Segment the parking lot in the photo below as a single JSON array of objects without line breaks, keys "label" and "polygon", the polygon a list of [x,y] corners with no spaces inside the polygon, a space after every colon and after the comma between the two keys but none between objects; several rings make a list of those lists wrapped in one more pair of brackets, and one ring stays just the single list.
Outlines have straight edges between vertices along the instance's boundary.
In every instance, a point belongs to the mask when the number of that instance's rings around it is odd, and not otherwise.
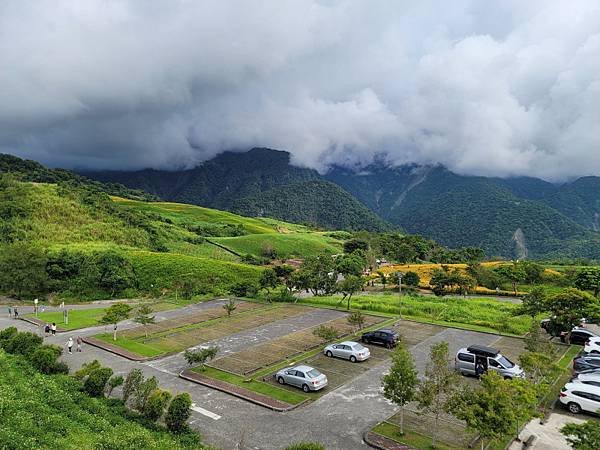
[{"label": "parking lot", "polygon": [[[187,367],[181,352],[142,363],[128,360],[100,349],[86,346],[81,354],[64,355],[63,359],[74,369],[83,363],[96,359],[113,368],[116,373],[124,374],[135,367],[141,368],[147,376],[157,376],[162,388],[177,392],[188,391],[196,405],[190,423],[201,432],[209,444],[225,449],[245,448],[268,449],[280,449],[292,442],[310,440],[322,442],[328,449],[354,449],[367,448],[362,439],[363,433],[381,421],[388,419],[397,411],[397,407],[385,400],[381,394],[381,376],[390,368],[389,350],[371,344],[372,359],[359,364],[318,354],[309,357],[306,361],[326,373],[330,379],[330,385],[309,404],[285,413],[275,412],[222,392],[178,378],[179,372]],[[304,333],[318,325],[333,321],[342,325],[346,316],[345,312],[290,305],[253,305],[244,311],[240,310],[238,318],[217,317],[200,336],[201,345],[216,345],[220,347],[219,357],[232,356],[239,352],[261,350],[268,353],[276,348],[265,344],[280,345],[286,337],[297,332]],[[399,332],[413,355],[418,369],[422,374],[428,359],[430,345],[444,340],[449,343],[451,357],[461,347],[473,344],[490,345],[498,348],[511,359],[515,359],[522,346],[521,340],[495,335],[402,320],[390,325]],[[224,301],[211,301],[202,304],[192,310],[171,311],[163,320],[176,319],[209,310],[214,314]],[[65,333],[60,336],[46,338],[49,343],[63,343],[69,336],[98,334],[98,328]],[[257,324],[250,315],[267,315],[269,319]],[[229,321],[238,324],[227,329],[218,323]],[[421,415],[418,421],[427,428],[427,420]],[[219,331],[218,335],[208,332],[214,325]],[[294,348],[294,341],[288,339],[286,347]],[[121,329],[132,328],[132,324],[122,324]],[[298,388],[286,387],[301,393]],[[198,345],[198,341],[189,341],[193,345]],[[23,327],[31,326],[22,322]]]}]

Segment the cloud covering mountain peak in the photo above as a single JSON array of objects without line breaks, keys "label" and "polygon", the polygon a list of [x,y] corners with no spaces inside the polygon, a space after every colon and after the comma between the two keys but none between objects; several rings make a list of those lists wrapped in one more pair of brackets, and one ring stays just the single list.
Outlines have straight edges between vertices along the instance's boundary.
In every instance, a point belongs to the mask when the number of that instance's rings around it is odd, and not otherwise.
[{"label": "cloud covering mountain peak", "polygon": [[190,167],[225,150],[264,146],[291,151],[293,163],[324,171],[333,164],[360,168],[379,158],[393,164],[442,164],[457,172],[486,175],[529,175],[555,180],[584,175],[600,175],[600,5],[595,1],[420,1],[210,1],[122,1],[90,0],[85,2],[9,0],[0,3],[0,150],[59,166],[97,168]]}]

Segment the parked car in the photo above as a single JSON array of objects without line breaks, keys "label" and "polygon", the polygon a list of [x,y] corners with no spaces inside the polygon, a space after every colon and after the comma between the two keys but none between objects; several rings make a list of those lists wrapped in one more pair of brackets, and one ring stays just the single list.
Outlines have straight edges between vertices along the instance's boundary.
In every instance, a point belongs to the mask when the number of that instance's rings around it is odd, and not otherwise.
[{"label": "parked car", "polygon": [[337,344],[333,344],[329,345],[324,348],[324,354],[329,357],[338,357],[350,360],[351,362],[364,361],[370,357],[370,350],[359,343],[351,341],[347,341]]},{"label": "parked car", "polygon": [[595,336],[597,337],[591,337],[585,342],[584,347],[584,352],[590,354],[596,354],[600,353],[600,336]]},{"label": "parked car", "polygon": [[581,383],[590,385],[600,387],[600,371],[596,372],[583,372],[578,374],[571,379],[571,383]]},{"label": "parked car", "polygon": [[362,343],[370,343],[384,345],[388,348],[391,348],[397,344],[400,338],[398,333],[392,330],[388,329],[380,329],[380,330],[363,333],[361,339]]},{"label": "parked car", "polygon": [[600,370],[600,354],[581,355],[577,357],[573,360],[573,372],[577,374],[585,371],[592,370]]},{"label": "parked car", "polygon": [[490,370],[494,370],[505,378],[521,378],[525,376],[524,370],[501,354],[497,349],[485,346],[477,345],[473,345],[466,348],[461,348],[457,353],[455,359],[455,368],[464,375],[471,375],[478,376]]},{"label": "parked car", "polygon": [[[570,344],[585,345],[586,341],[593,337],[598,337],[598,335],[588,329],[580,327],[576,327],[572,329],[570,339]],[[566,342],[568,332],[561,332],[560,338],[563,343]]]},{"label": "parked car", "polygon": [[579,383],[568,383],[560,390],[559,399],[562,405],[566,406],[571,413],[577,414],[583,411],[595,413],[600,409],[600,387]]},{"label": "parked car", "polygon": [[304,365],[300,365],[294,367],[283,369],[279,371],[274,375],[279,384],[287,384],[301,388],[304,392],[317,391],[327,386],[328,382],[327,377],[316,369],[312,367]]}]

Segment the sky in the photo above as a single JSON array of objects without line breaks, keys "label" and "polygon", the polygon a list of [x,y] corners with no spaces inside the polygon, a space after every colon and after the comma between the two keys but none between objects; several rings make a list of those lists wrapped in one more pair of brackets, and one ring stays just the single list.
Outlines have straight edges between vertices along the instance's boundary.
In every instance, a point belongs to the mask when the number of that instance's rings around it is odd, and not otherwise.
[{"label": "sky", "polygon": [[375,159],[391,164],[441,164],[461,174],[505,176],[531,175],[556,182],[584,175],[600,175],[600,3],[596,0],[528,0],[350,1],[122,0],[1,0],[0,5],[0,150],[56,167],[95,169],[190,168],[226,150],[244,151],[256,146],[290,151],[293,163],[326,172],[333,164],[361,170]]}]

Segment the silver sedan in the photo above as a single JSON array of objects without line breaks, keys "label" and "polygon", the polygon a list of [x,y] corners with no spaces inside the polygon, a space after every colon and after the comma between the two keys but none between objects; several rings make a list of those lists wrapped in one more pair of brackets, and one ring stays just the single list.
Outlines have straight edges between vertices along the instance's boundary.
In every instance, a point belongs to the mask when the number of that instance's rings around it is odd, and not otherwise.
[{"label": "silver sedan", "polygon": [[329,345],[324,348],[324,354],[329,357],[338,357],[350,360],[351,362],[364,361],[370,357],[370,350],[359,343],[351,341],[347,341],[337,344],[333,344]]},{"label": "silver sedan", "polygon": [[283,369],[279,371],[274,375],[279,384],[287,384],[301,388],[304,392],[315,391],[319,390],[327,386],[328,381],[326,376],[317,370],[309,366],[303,365]]}]

